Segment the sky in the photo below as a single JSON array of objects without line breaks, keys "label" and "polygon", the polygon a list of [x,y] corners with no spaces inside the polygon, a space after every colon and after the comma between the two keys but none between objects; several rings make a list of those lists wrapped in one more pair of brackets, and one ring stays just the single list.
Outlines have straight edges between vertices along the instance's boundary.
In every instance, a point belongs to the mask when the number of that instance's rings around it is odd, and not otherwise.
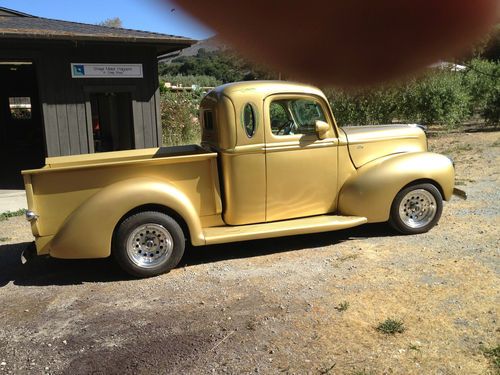
[{"label": "sky", "polygon": [[119,17],[122,21],[124,28],[143,30],[188,37],[196,39],[205,39],[215,33],[204,26],[184,12],[175,4],[168,0],[86,0],[82,1],[76,0],[0,0],[0,7],[8,8],[33,15],[43,17],[84,23],[95,24],[109,18]]}]

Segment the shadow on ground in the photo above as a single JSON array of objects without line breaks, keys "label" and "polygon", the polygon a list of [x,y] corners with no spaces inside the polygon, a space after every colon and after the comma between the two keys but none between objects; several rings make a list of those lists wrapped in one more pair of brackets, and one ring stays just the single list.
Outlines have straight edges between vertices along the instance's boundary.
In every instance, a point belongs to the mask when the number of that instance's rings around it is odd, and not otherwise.
[{"label": "shadow on ground", "polygon": [[[79,260],[62,260],[45,257],[37,257],[31,260],[26,264],[21,264],[21,253],[31,244],[29,242],[14,244],[0,245],[0,287],[4,287],[11,282],[21,286],[72,285],[81,284],[87,282],[109,282],[127,280],[132,280],[111,259]],[[192,266],[232,259],[249,258],[304,249],[313,249],[332,245],[353,239],[391,236],[395,234],[385,224],[372,224],[340,231],[251,241],[201,247],[197,248],[188,248],[179,266]]]}]

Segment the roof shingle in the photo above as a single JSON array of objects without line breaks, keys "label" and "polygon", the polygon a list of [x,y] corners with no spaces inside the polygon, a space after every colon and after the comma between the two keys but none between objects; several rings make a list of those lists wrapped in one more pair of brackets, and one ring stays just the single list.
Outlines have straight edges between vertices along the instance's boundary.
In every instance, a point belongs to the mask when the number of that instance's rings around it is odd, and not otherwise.
[{"label": "roof shingle", "polygon": [[33,16],[3,8],[0,9],[0,29],[0,38],[13,38],[34,39],[57,40],[76,40],[99,41],[120,42],[141,43],[177,47],[168,49],[179,49],[187,47],[197,42],[189,38],[173,35],[129,29],[87,24],[67,21],[57,20]]}]

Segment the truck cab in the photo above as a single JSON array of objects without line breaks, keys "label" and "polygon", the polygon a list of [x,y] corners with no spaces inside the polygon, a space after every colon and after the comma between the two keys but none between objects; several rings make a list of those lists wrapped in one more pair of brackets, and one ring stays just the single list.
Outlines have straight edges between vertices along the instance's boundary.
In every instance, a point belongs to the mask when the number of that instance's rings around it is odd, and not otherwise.
[{"label": "truck cab", "polygon": [[[322,92],[312,87],[279,82],[273,84],[252,82],[226,85],[211,92],[203,99],[200,109],[202,132],[202,147],[219,154],[220,180],[223,196],[223,221],[229,225],[240,225],[267,222],[322,214],[335,211],[337,207],[338,154],[339,136],[335,121],[327,101]],[[317,130],[316,122],[320,122],[323,127]]]}]

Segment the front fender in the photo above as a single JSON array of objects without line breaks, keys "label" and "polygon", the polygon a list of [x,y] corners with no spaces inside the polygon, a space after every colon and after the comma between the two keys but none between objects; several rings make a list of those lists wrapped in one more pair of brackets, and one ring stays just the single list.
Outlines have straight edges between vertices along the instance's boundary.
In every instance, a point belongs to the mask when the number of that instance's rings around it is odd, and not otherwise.
[{"label": "front fender", "polygon": [[155,204],[165,206],[177,212],[185,221],[189,229],[193,244],[198,245],[205,244],[199,216],[189,199],[170,183],[148,178],[136,178],[115,183],[104,188],[91,197],[80,206],[68,217],[52,240],[49,246],[51,256],[58,258],[70,259],[83,258],[102,258],[110,255],[113,232],[120,219],[128,212],[139,206],[150,204]]},{"label": "front fender", "polygon": [[372,161],[358,169],[356,173],[345,182],[339,194],[339,212],[343,215],[367,217],[368,222],[386,222],[389,218],[391,205],[397,193],[405,186],[415,181],[422,180],[431,180],[442,190],[444,200],[449,200],[452,196],[454,185],[454,168],[450,159],[442,155],[428,152],[416,152],[414,153],[405,153],[392,155]]}]

